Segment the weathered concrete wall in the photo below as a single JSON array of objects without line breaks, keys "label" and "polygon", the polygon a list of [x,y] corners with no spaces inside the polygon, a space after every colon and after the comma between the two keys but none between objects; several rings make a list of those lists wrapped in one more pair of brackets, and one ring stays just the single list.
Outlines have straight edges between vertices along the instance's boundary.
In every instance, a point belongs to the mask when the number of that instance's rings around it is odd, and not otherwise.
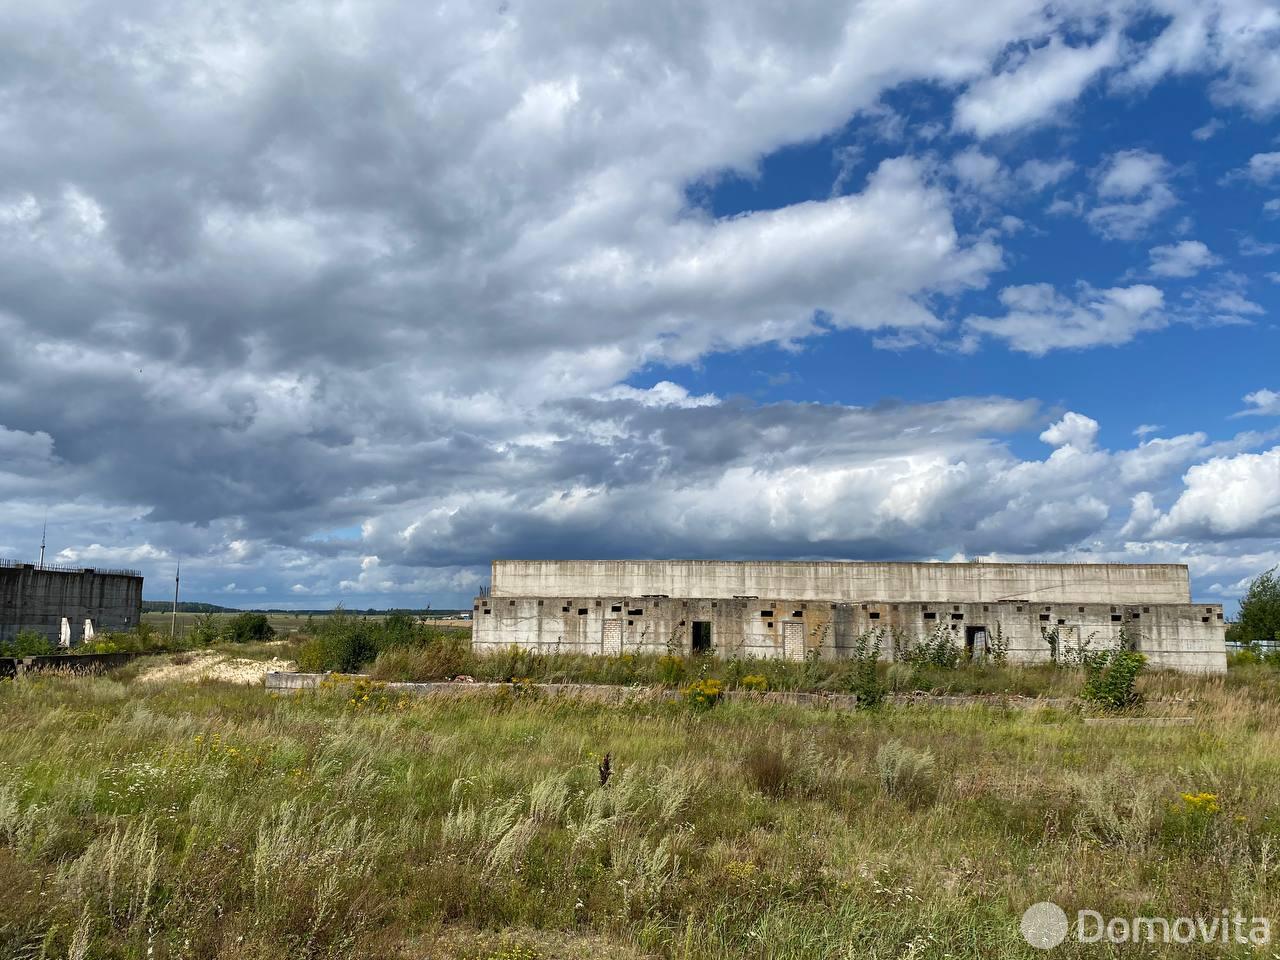
[{"label": "weathered concrete wall", "polygon": [[1000,602],[1005,600],[1047,603],[1187,603],[1191,601],[1189,574],[1186,565],[1146,564],[921,563],[665,561],[493,561],[491,596],[545,598],[624,596],[702,597],[728,600],[737,597],[788,597],[792,600],[962,602]]},{"label": "weathered concrete wall", "polygon": [[69,622],[73,644],[83,639],[84,620],[91,620],[96,632],[132,630],[140,622],[143,580],[141,576],[90,570],[37,569],[32,564],[0,566],[0,640],[9,640],[22,631],[38,631],[54,643],[59,642],[61,623],[64,616]]},{"label": "weathered concrete wall", "polygon": [[1225,625],[1220,604],[974,602],[970,603],[879,602],[853,603],[774,599],[672,598],[491,596],[478,599],[474,607],[473,648],[479,652],[497,652],[513,644],[543,652],[594,654],[692,652],[694,623],[709,623],[714,652],[721,656],[802,658],[812,652],[823,658],[846,658],[859,636],[869,630],[884,629],[883,657],[894,660],[904,646],[941,630],[963,652],[978,629],[1003,636],[1011,663],[1049,661],[1051,654],[1043,632],[1057,629],[1062,646],[1075,646],[1087,639],[1092,649],[1115,647],[1122,627],[1157,668],[1202,672],[1225,672]]}]

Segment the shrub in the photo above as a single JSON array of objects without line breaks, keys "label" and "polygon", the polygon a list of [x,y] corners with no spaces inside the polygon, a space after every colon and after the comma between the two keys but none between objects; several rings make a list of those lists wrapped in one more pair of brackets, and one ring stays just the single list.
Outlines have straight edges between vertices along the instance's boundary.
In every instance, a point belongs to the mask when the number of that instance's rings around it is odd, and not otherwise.
[{"label": "shrub", "polygon": [[887,796],[905,803],[913,808],[927,806],[936,799],[937,791],[936,765],[933,755],[927,751],[918,751],[897,740],[890,740],[880,747],[876,755],[876,767],[880,783]]},{"label": "shrub", "polygon": [[188,636],[189,641],[194,645],[205,646],[211,645],[220,639],[221,632],[217,616],[213,613],[204,613],[196,616]]},{"label": "shrub", "polygon": [[740,688],[747,691],[758,692],[762,692],[767,691],[769,686],[767,677],[760,674],[750,674],[742,677],[739,683]]},{"label": "shrub", "polygon": [[42,634],[35,631],[22,631],[8,641],[0,643],[0,657],[19,657],[53,655],[57,653],[57,648]]},{"label": "shrub", "polygon": [[262,642],[271,639],[276,634],[265,614],[246,612],[230,618],[226,625],[225,634],[226,639],[235,643]]},{"label": "shrub", "polygon": [[445,680],[473,672],[473,659],[468,644],[448,636],[420,647],[394,646],[379,653],[371,670],[371,675],[376,679],[394,681],[422,681]]},{"label": "shrub", "polygon": [[660,682],[666,685],[675,685],[685,678],[685,660],[681,657],[670,654],[666,654],[658,658],[657,665],[658,675]]},{"label": "shrub", "polygon": [[883,631],[871,630],[863,633],[856,639],[851,651],[852,671],[849,678],[849,691],[856,695],[858,708],[870,708],[878,706],[884,701],[885,689],[879,678],[878,663],[884,635]]},{"label": "shrub", "polygon": [[1123,710],[1141,705],[1142,697],[1136,688],[1136,681],[1146,662],[1146,656],[1120,648],[1086,656],[1084,663],[1086,678],[1081,694],[1083,699],[1105,710]]},{"label": "shrub", "polygon": [[1009,643],[1003,632],[1002,624],[997,622],[993,631],[988,633],[986,655],[991,664],[998,667],[1006,666]]},{"label": "shrub", "polygon": [[936,667],[944,669],[955,669],[960,659],[960,651],[949,629],[944,624],[939,624],[928,637],[906,646],[901,659],[905,662]]},{"label": "shrub", "polygon": [[685,688],[684,695],[690,706],[697,710],[704,710],[709,709],[719,702],[723,694],[723,685],[720,680],[713,678],[704,678],[694,682]]}]

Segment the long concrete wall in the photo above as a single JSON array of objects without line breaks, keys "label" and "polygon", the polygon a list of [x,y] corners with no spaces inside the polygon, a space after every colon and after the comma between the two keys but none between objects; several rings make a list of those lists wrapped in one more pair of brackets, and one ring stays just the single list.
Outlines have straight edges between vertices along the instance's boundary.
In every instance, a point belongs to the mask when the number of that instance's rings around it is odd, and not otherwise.
[{"label": "long concrete wall", "polygon": [[95,632],[132,630],[140,622],[143,580],[141,576],[96,571],[91,569],[73,571],[42,569],[27,565],[0,566],[0,640],[9,640],[24,631],[37,631],[56,644],[60,637],[62,619],[66,618],[70,626],[72,643],[82,641],[85,619],[92,620]]},{"label": "long concrete wall", "polygon": [[701,624],[717,656],[843,659],[866,631],[883,630],[882,657],[895,659],[907,645],[931,636],[946,636],[964,654],[977,645],[979,630],[984,638],[1002,637],[1011,663],[1047,662],[1052,656],[1045,634],[1056,631],[1062,649],[1087,642],[1094,650],[1117,646],[1123,629],[1156,669],[1217,673],[1226,671],[1223,610],[1218,604],[978,603],[828,603],[776,598],[752,599],[621,597],[488,597],[479,598],[474,608],[473,649],[483,653],[499,652],[513,645],[542,652],[617,655],[623,653],[693,653],[694,624]]},{"label": "long concrete wall", "polygon": [[498,561],[492,563],[491,596],[558,598],[614,596],[692,598],[787,597],[793,600],[964,602],[1024,601],[1046,603],[1191,603],[1189,574],[1186,565],[1164,564],[943,563],[703,561]]}]

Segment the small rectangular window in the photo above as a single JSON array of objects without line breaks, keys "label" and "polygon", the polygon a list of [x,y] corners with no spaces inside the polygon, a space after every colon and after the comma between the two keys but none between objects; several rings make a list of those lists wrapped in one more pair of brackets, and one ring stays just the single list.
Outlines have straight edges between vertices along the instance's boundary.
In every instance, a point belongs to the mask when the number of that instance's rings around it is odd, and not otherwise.
[{"label": "small rectangular window", "polygon": [[869,613],[869,618],[873,620],[877,620],[880,618],[880,614],[877,610]]},{"label": "small rectangular window", "polygon": [[537,603],[538,606],[541,607],[545,604],[543,600],[538,600]]},{"label": "small rectangular window", "polygon": [[1203,623],[1209,623],[1210,621],[1210,617],[1208,616],[1203,616],[1201,619]]},{"label": "small rectangular window", "polygon": [[588,608],[578,608],[577,613],[580,616],[586,616],[588,613]]},{"label": "small rectangular window", "polygon": [[1121,622],[1122,618],[1120,614],[1112,614],[1110,618],[1112,622]]},{"label": "small rectangular window", "polygon": [[795,610],[792,614],[792,618],[803,618],[803,610]]},{"label": "small rectangular window", "polygon": [[1150,613],[1150,608],[1145,606],[1141,609],[1143,613]]},{"label": "small rectangular window", "polygon": [[1079,613],[1084,613],[1085,611],[1085,607],[1081,606],[1077,608]]},{"label": "small rectangular window", "polygon": [[936,612],[932,612],[926,611],[923,615],[924,620],[936,620]]},{"label": "small rectangular window", "polygon": [[955,612],[959,612],[960,611],[960,607],[958,605],[954,605],[953,607],[953,611]]},{"label": "small rectangular window", "polygon": [[1058,625],[1065,625],[1066,622],[1065,619],[1058,619],[1057,622]]},{"label": "small rectangular window", "polygon": [[568,613],[571,609],[569,605],[565,605],[563,606],[562,607],[562,612],[567,613]]},{"label": "small rectangular window", "polygon": [[1024,608],[1020,605],[1016,607],[1017,611],[1018,612],[1023,612]]},{"label": "small rectangular window", "polygon": [[759,616],[768,618],[773,616],[773,610],[761,610]]},{"label": "small rectangular window", "polygon": [[509,603],[509,607],[514,607],[515,605],[515,601],[510,599]]},{"label": "small rectangular window", "polygon": [[951,619],[955,621],[961,621],[964,617],[963,613],[951,613]]},{"label": "small rectangular window", "polygon": [[626,614],[630,617],[643,616],[643,608],[638,608],[636,609],[628,610]]},{"label": "small rectangular window", "polygon": [[491,614],[491,610],[489,609],[484,609],[483,612],[484,615],[489,615]]},{"label": "small rectangular window", "polygon": [[1039,615],[1039,620],[1044,622],[1048,622],[1051,617],[1047,614],[1043,614],[1043,613]]},{"label": "small rectangular window", "polygon": [[990,609],[988,605],[984,605],[983,608],[983,612],[989,612],[989,608]]},{"label": "small rectangular window", "polygon": [[611,605],[611,612],[622,612],[622,605]]},{"label": "small rectangular window", "polygon": [[634,620],[628,619],[627,623],[628,623],[629,627],[634,625]]}]

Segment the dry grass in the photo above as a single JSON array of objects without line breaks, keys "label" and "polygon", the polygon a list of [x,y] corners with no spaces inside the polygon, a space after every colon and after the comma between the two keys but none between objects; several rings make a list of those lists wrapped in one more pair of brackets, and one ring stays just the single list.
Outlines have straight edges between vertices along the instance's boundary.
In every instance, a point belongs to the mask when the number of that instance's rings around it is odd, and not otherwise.
[{"label": "dry grass", "polygon": [[[907,707],[854,715],[735,701],[699,714],[673,702],[610,706],[509,695],[453,700],[372,699],[355,704],[340,690],[283,698],[228,684],[45,678],[0,684],[0,868],[8,881],[0,903],[0,956],[137,958],[452,957],[515,960],[564,957],[771,958],[1037,956],[1017,934],[1021,910],[1042,898],[1115,916],[1156,913],[1219,915],[1223,907],[1280,919],[1280,702],[1268,696],[1266,676],[1220,680],[1147,679],[1148,696],[1180,696],[1194,727],[1090,727],[1064,710]],[[886,773],[920,765],[890,759],[932,755],[928,803],[882,785]],[[615,773],[601,788],[597,767],[607,751]],[[1055,956],[1094,956],[1093,948],[1066,944]],[[1196,956],[1195,950],[1171,945],[1151,956]]]}]

